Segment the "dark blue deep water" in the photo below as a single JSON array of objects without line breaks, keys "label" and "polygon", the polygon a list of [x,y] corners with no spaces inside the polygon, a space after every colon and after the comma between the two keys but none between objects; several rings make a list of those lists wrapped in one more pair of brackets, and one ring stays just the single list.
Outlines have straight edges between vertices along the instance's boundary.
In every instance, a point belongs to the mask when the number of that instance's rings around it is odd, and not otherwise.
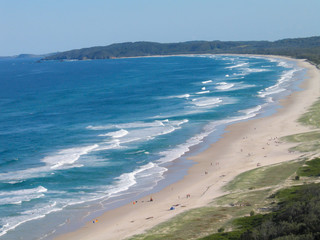
[{"label": "dark blue deep water", "polygon": [[170,163],[188,153],[191,147],[201,144],[209,136],[215,135],[219,126],[258,116],[275,107],[277,100],[293,91],[298,76],[302,71],[292,62],[278,59],[238,56],[200,56],[187,56],[81,61],[49,61],[37,63],[35,59],[0,59],[0,239],[45,239],[70,222],[78,222],[97,208],[98,202],[100,210],[106,209],[109,202],[118,199],[125,199],[153,189],[165,177]]}]

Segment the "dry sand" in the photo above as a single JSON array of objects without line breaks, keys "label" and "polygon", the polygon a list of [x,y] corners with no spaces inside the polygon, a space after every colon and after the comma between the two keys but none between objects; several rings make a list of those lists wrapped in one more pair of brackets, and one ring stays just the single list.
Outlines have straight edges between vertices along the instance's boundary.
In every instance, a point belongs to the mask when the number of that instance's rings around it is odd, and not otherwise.
[{"label": "dry sand", "polygon": [[[175,183],[152,195],[153,201],[149,201],[151,196],[147,196],[141,199],[135,204],[129,204],[107,212],[98,218],[98,222],[94,224],[90,221],[83,227],[74,232],[64,234],[56,239],[95,240],[122,239],[142,232],[184,211],[194,208],[204,206],[223,193],[221,187],[241,173],[255,168],[298,158],[300,154],[287,152],[292,144],[280,142],[279,138],[288,135],[308,131],[308,128],[297,123],[297,119],[320,97],[320,71],[314,66],[302,60],[297,60],[300,67],[308,69],[307,78],[300,87],[304,90],[292,94],[280,102],[282,107],[276,113],[271,116],[258,119],[249,120],[228,126],[222,138],[205,151],[191,159],[197,163],[190,168],[187,175],[180,181]],[[174,211],[169,211],[170,207],[179,204]]]}]

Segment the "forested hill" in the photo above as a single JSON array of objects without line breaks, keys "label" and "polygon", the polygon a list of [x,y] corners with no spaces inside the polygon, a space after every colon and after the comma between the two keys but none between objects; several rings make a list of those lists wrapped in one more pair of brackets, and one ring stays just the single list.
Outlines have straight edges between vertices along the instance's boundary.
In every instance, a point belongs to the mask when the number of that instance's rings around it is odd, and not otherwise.
[{"label": "forested hill", "polygon": [[79,49],[54,54],[42,59],[45,60],[55,60],[76,59],[80,60],[91,59],[102,59],[126,57],[161,55],[190,54],[222,54],[226,53],[245,54],[269,54],[289,56],[296,58],[305,58],[317,64],[320,64],[320,37],[310,37],[308,38],[303,38],[285,39],[272,42],[268,41],[193,41],[177,43],[166,43],[144,42],[131,42],[114,44],[106,46],[95,47]]}]

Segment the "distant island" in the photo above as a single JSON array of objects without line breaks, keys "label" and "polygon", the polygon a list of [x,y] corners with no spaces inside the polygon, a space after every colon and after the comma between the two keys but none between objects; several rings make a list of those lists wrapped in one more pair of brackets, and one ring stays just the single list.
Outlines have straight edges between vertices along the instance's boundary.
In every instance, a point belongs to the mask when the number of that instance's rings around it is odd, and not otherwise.
[{"label": "distant island", "polygon": [[50,53],[52,54],[43,54],[39,55],[33,54],[22,54],[11,56],[0,56],[0,59],[22,59],[37,58],[39,59],[40,58],[44,59],[45,58],[55,53]]},{"label": "distant island", "polygon": [[130,57],[144,56],[165,55],[194,54],[253,54],[276,55],[290,56],[290,57],[307,59],[317,65],[320,65],[320,37],[316,36],[315,37],[286,39],[275,41],[192,41],[177,43],[136,42],[130,42],[113,44],[106,46],[101,46],[78,49],[57,53],[45,57],[41,60],[69,60],[74,59],[78,60],[97,59],[104,59]]}]

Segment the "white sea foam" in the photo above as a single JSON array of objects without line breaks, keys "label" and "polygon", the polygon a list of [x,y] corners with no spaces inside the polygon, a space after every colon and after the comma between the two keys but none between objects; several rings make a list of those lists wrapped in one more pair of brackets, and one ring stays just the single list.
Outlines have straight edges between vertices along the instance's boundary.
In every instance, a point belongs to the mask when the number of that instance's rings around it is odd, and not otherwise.
[{"label": "white sea foam", "polygon": [[217,106],[220,102],[221,104],[222,100],[221,98],[211,97],[204,97],[200,98],[192,99],[192,104],[193,104],[198,107],[212,107]]},{"label": "white sea foam", "polygon": [[16,182],[23,181],[27,179],[32,178],[36,176],[38,177],[42,177],[44,176],[51,170],[50,167],[45,166],[43,167],[38,167],[26,169],[24,170],[14,171],[6,173],[0,173],[0,179],[1,181],[9,183],[10,182]]},{"label": "white sea foam", "polygon": [[242,76],[240,77],[245,78],[243,77],[252,73],[266,72],[271,70],[264,68],[244,68],[240,70],[242,71],[240,72],[234,73],[231,75],[236,76]]},{"label": "white sea foam", "polygon": [[231,83],[221,82],[216,84],[218,85],[216,88],[216,89],[221,90],[226,90],[231,88],[234,87],[234,84]]},{"label": "white sea foam", "polygon": [[183,98],[188,98],[192,95],[188,94],[184,94],[180,95],[177,95],[165,97],[158,98],[161,99],[167,99],[180,98],[180,99]]},{"label": "white sea foam", "polygon": [[71,165],[77,161],[82,155],[85,155],[89,153],[95,149],[99,147],[98,143],[90,146],[80,147],[70,148],[61,150],[53,155],[45,157],[42,161],[49,165],[51,169],[60,169],[64,168],[64,169],[72,167]]},{"label": "white sea foam", "polygon": [[[151,140],[159,136],[165,135],[173,132],[178,129],[180,129],[182,125],[188,122],[188,119],[178,120],[174,121],[170,121],[167,119],[162,120],[158,120],[151,122],[140,122],[126,123],[112,126],[115,127],[121,128],[121,130],[98,135],[104,137],[108,137],[112,136],[113,140],[107,140],[101,143],[100,142],[98,147],[93,151],[97,151],[122,148],[127,146],[126,144],[135,142]],[[121,127],[126,127],[126,130],[125,130]]]},{"label": "white sea foam", "polygon": [[267,103],[271,103],[274,102],[272,97],[267,97],[266,99]]},{"label": "white sea foam", "polygon": [[228,69],[240,68],[248,65],[250,63],[242,62],[244,63],[241,63],[231,66],[225,68]]},{"label": "white sea foam", "polygon": [[296,69],[289,70],[284,72],[275,85],[269,87],[264,89],[263,91],[260,91],[258,95],[263,98],[269,95],[271,95],[276,94],[281,92],[286,91],[286,85],[288,81],[292,80],[292,79],[294,75],[299,69],[295,68]]},{"label": "white sea foam", "polygon": [[[154,184],[163,178],[163,173],[168,170],[164,167],[160,167],[157,163],[150,162],[149,163],[140,167],[132,172],[128,173],[125,173],[116,178],[116,181],[114,185],[108,188],[107,192],[109,197],[114,196],[115,196],[120,193],[127,190],[131,187],[137,184],[137,181],[141,180],[140,184],[143,184],[142,178],[151,177],[154,182]],[[157,175],[158,175],[156,180],[155,176],[156,178],[155,173]],[[151,183],[150,179],[148,179],[148,182]]]},{"label": "white sea foam", "polygon": [[260,105],[257,106],[249,109],[242,110],[238,111],[244,113],[248,115],[254,114],[259,112],[262,108],[262,106]]},{"label": "white sea foam", "polygon": [[116,128],[119,129],[128,129],[137,128],[152,127],[163,126],[163,124],[166,120],[156,120],[152,122],[141,122],[143,121],[138,122],[134,122],[117,124],[110,124],[106,125],[94,126],[90,125],[86,127],[87,129],[94,130],[107,130]]},{"label": "white sea foam", "polygon": [[244,69],[245,73],[253,73],[264,72],[271,71],[269,69],[255,68],[246,68]]},{"label": "white sea foam", "polygon": [[269,95],[277,94],[283,92],[287,90],[284,88],[275,88],[273,89],[269,89],[264,92],[262,91],[263,92],[259,92],[259,96],[263,98]]},{"label": "white sea foam", "polygon": [[163,123],[162,125],[154,126],[148,126],[141,128],[135,129],[137,128],[133,128],[129,133],[123,140],[121,138],[121,142],[127,141],[135,139],[139,139],[141,140],[146,139],[144,140],[152,139],[155,137],[162,135],[164,135],[172,132],[179,128],[181,122],[173,123],[174,122],[170,123]]},{"label": "white sea foam", "polygon": [[[188,119],[179,120],[175,121],[170,121],[167,119],[163,120],[157,120],[153,122],[141,122],[127,123],[115,125],[115,127],[116,127],[120,128],[125,127],[130,130],[120,131],[114,132],[116,136],[118,136],[119,139],[121,135],[120,143],[127,142],[133,139],[137,139],[137,140],[154,138],[154,137],[167,134],[172,132],[177,129],[183,124],[188,122]],[[110,134],[103,134],[103,136],[110,136]]]},{"label": "white sea foam", "polygon": [[293,68],[293,65],[291,64],[287,61],[279,59],[276,59],[276,62],[278,62],[278,66],[286,68]]},{"label": "white sea foam", "polygon": [[202,81],[202,84],[212,83],[212,80],[208,80],[206,81]]},{"label": "white sea foam", "polygon": [[43,193],[47,192],[47,189],[41,186],[39,186],[39,187],[31,189],[25,189],[13,191],[4,191],[0,192],[0,205],[13,204],[20,204],[23,202],[30,201],[33,199],[35,199],[40,198],[45,196]]},{"label": "white sea foam", "polygon": [[96,149],[93,150],[95,151],[101,151],[113,149],[118,149],[125,148],[120,146],[120,140],[116,139],[115,140],[107,142],[101,143],[99,145]]},{"label": "white sea foam", "polygon": [[0,205],[7,205],[11,204],[15,205],[18,204],[18,205],[22,203],[22,202],[26,202],[30,201],[34,199],[40,198],[46,196],[43,194],[33,194],[31,195],[20,196],[16,196],[4,197],[0,198]]},{"label": "white sea foam", "polygon": [[189,139],[184,143],[179,145],[172,149],[169,149],[165,151],[159,153],[160,157],[161,156],[157,161],[160,165],[161,164],[175,160],[179,158],[189,151],[190,151],[190,147],[200,144],[203,140],[204,138],[210,134],[210,132],[204,132],[199,134]]},{"label": "white sea foam", "polygon": [[[99,146],[95,143],[94,145],[83,147],[78,147],[65,149],[61,150],[56,153],[46,157],[41,160],[41,161],[46,163],[46,166],[42,167],[32,168],[26,169],[28,170],[23,170],[9,174],[0,174],[0,179],[4,180],[13,179],[15,180],[20,179],[26,179],[34,177],[34,175],[43,176],[45,175],[53,169],[65,169],[75,167],[79,167],[83,165],[78,164],[74,164],[81,156],[89,153]],[[18,175],[18,178],[13,175]]]},{"label": "white sea foam", "polygon": [[90,125],[86,127],[87,129],[94,130],[101,130],[110,129],[111,128],[110,125],[100,126],[94,126]]},{"label": "white sea foam", "polygon": [[13,181],[8,181],[7,183],[11,184],[15,184],[24,182],[24,180],[15,180]]},{"label": "white sea foam", "polygon": [[97,135],[99,136],[106,137],[104,136],[109,136],[115,138],[120,138],[126,136],[129,132],[126,130],[122,129],[118,131],[117,131],[104,134]]},{"label": "white sea foam", "polygon": [[40,187],[29,189],[25,189],[13,191],[4,191],[0,192],[0,196],[4,196],[19,195],[26,195],[30,194],[39,193],[47,192],[47,189],[45,187],[41,186],[38,186]]},{"label": "white sea foam", "polygon": [[9,231],[14,229],[20,225],[27,222],[45,217],[46,215],[51,213],[54,212],[62,210],[62,208],[60,207],[56,207],[56,202],[50,202],[52,203],[47,203],[36,205],[34,208],[27,210],[23,212],[18,216],[10,217],[12,216],[5,217],[0,220],[0,226],[3,225],[0,229],[0,236],[4,235]]},{"label": "white sea foam", "polygon": [[211,92],[208,90],[206,91],[197,92],[195,93],[199,95],[209,93]]}]

